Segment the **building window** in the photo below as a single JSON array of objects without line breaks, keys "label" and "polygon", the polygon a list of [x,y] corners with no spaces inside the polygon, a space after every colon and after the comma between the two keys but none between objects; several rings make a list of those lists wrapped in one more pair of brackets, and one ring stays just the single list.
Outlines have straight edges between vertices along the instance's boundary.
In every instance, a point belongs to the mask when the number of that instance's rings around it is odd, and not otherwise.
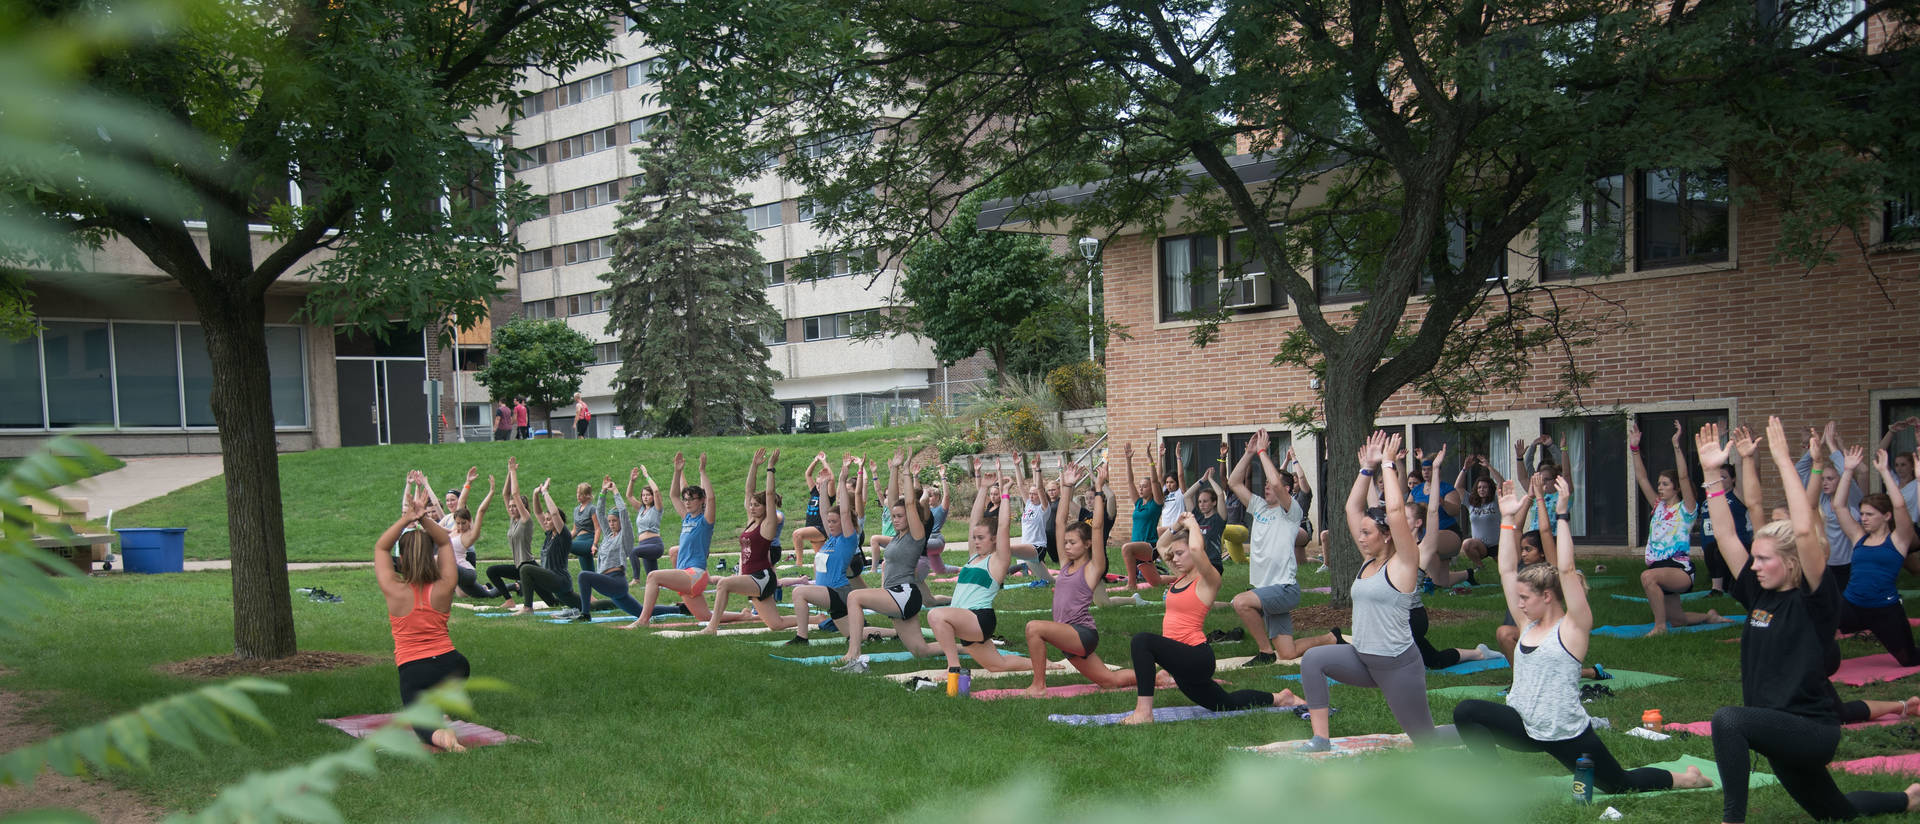
[{"label": "building window", "polygon": [[853,250],[817,253],[807,258],[808,276],[821,279],[873,272],[878,269],[877,249],[872,246]]},{"label": "building window", "polygon": [[481,403],[468,403],[461,405],[461,426],[467,428],[491,427],[492,408],[489,404]]},{"label": "building window", "polygon": [[35,336],[19,341],[11,341],[0,337],[0,396],[9,400],[0,404],[0,428],[21,428],[38,429],[44,426],[41,403],[41,375],[40,338]]},{"label": "building window", "polygon": [[557,302],[555,298],[542,300],[525,302],[522,306],[522,315],[529,319],[550,319],[556,317]]},{"label": "building window", "polygon": [[782,320],[762,327],[762,342],[769,346],[784,344],[788,342],[786,321]]},{"label": "building window", "polygon": [[113,399],[110,371],[111,360],[108,326],[105,322],[47,322],[42,333],[42,350],[45,374],[47,416],[49,428],[109,426],[114,424]]},{"label": "building window", "polygon": [[1257,311],[1285,305],[1284,296],[1268,273],[1268,263],[1254,250],[1253,241],[1245,228],[1233,230],[1227,237],[1224,250],[1225,262],[1220,275],[1220,301],[1239,312]]},{"label": "building window", "polygon": [[615,145],[615,128],[607,127],[556,141],[557,149],[557,160],[564,160],[591,154],[611,148]]},{"label": "building window", "polygon": [[779,226],[782,222],[780,202],[775,202],[749,207],[740,212],[745,219],[750,230],[757,231]]},{"label": "building window", "polygon": [[546,111],[546,96],[544,91],[536,91],[528,94],[522,98],[521,105],[522,116],[540,115]]},{"label": "building window", "polygon": [[276,427],[306,427],[306,421],[304,333],[300,327],[270,326],[266,331],[268,361],[271,372],[271,401]]},{"label": "building window", "polygon": [[859,312],[843,313],[805,318],[802,322],[804,341],[811,341],[850,337],[867,325],[874,310],[867,310]]},{"label": "building window", "polygon": [[612,72],[606,72],[572,82],[558,88],[556,108],[574,105],[595,98],[609,94],[613,91],[613,79]]},{"label": "building window", "polygon": [[594,344],[594,364],[600,364],[615,363],[620,362],[621,358],[619,351],[619,341],[598,343]]},{"label": "building window", "polygon": [[561,193],[561,212],[566,213],[578,211],[612,202],[619,197],[619,185],[617,181],[608,182]]},{"label": "building window", "polygon": [[564,298],[569,308],[569,315],[582,315],[591,313],[609,311],[612,298],[610,291],[600,291],[602,292],[576,294]]},{"label": "building window", "polygon": [[819,136],[800,146],[801,153],[812,160],[839,154],[873,143],[873,132],[864,129],[852,134]]},{"label": "building window", "polygon": [[551,247],[522,252],[520,258],[520,272],[529,272],[547,269],[553,267],[553,251]]},{"label": "building window", "polygon": [[773,261],[765,264],[765,274],[768,285],[780,285],[786,283],[786,261]]},{"label": "building window", "polygon": [[1728,261],[1730,246],[1730,199],[1727,175],[1724,169],[1701,173],[1672,170],[1643,171],[1636,177],[1635,269],[1642,270]]},{"label": "building window", "polygon": [[1358,278],[1352,259],[1331,250],[1315,250],[1314,267],[1316,287],[1322,301],[1327,303],[1352,301],[1364,298],[1366,293]]},{"label": "building window", "polygon": [[548,147],[545,143],[540,145],[518,149],[513,164],[515,171],[525,171],[544,165],[548,162]]},{"label": "building window", "polygon": [[[1456,219],[1447,221],[1448,241],[1447,252],[1449,264],[1457,271],[1464,266],[1470,241],[1474,238],[1474,232],[1469,231],[1468,222],[1463,219]],[[1507,256],[1503,253],[1497,259],[1492,273],[1488,279],[1487,283],[1495,283],[1506,280],[1508,273]],[[1422,288],[1423,292],[1430,288],[1433,282],[1433,275],[1429,274],[1423,277]]]},{"label": "building window", "polygon": [[656,57],[626,66],[627,80],[627,88],[634,88],[647,84],[663,74],[666,66],[664,58]]},{"label": "building window", "polygon": [[179,363],[176,326],[171,324],[115,323],[113,331],[115,382],[119,400],[120,425],[124,427],[179,427],[182,421]]},{"label": "building window", "polygon": [[1189,235],[1160,239],[1160,318],[1162,322],[1178,320],[1183,313],[1212,309],[1217,301],[1218,242],[1212,236]]},{"label": "building window", "polygon": [[635,119],[629,122],[629,143],[638,142],[659,124],[662,115],[653,115]]},{"label": "building window", "polygon": [[610,257],[612,253],[611,245],[612,237],[608,236],[566,244],[563,248],[562,263],[573,264]]},{"label": "building window", "polygon": [[455,349],[456,361],[456,370],[461,371],[477,371],[484,368],[487,362],[488,351],[486,346],[460,346]]},{"label": "building window", "polygon": [[1914,192],[1905,192],[1885,201],[1881,221],[1880,241],[1886,243],[1908,243],[1920,241],[1920,208],[1920,199]]}]

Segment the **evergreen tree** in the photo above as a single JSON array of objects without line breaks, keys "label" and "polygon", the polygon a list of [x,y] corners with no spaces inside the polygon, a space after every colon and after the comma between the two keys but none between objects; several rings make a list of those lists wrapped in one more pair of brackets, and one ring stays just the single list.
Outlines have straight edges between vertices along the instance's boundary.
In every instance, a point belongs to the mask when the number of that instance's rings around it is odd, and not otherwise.
[{"label": "evergreen tree", "polygon": [[620,207],[611,271],[602,277],[612,284],[613,298],[607,330],[620,338],[622,362],[617,374],[616,405],[627,430],[652,435],[710,435],[770,431],[779,419],[771,384],[779,375],[767,365],[769,354],[762,332],[783,321],[766,298],[764,264],[741,210],[750,204],[733,187],[731,163],[682,137],[677,124],[666,123],[649,133],[647,145],[634,151],[642,172]]}]

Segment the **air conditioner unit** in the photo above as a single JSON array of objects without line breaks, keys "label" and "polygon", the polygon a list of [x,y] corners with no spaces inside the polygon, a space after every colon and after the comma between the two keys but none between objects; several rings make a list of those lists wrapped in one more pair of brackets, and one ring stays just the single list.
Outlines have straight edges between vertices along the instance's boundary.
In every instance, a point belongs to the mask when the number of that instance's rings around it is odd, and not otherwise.
[{"label": "air conditioner unit", "polygon": [[1219,280],[1219,293],[1222,306],[1236,309],[1266,307],[1272,305],[1271,281],[1264,274]]}]

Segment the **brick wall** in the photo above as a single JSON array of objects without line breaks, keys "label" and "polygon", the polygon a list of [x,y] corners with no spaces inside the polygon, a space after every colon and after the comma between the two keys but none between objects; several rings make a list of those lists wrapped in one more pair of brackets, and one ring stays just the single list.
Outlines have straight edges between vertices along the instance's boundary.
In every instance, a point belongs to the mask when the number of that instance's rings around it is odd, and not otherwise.
[{"label": "brick wall", "polygon": [[[1596,415],[1617,407],[1634,410],[1655,404],[1727,408],[1734,422],[1762,426],[1767,415],[1781,415],[1790,427],[1837,419],[1846,443],[1869,442],[1871,391],[1920,391],[1920,250],[1880,251],[1863,257],[1858,248],[1836,248],[1839,260],[1814,270],[1768,260],[1779,234],[1777,213],[1751,205],[1737,212],[1735,270],[1723,271],[1674,270],[1677,274],[1644,273],[1591,281],[1591,294],[1561,292],[1561,304],[1582,313],[1602,312],[1607,300],[1620,302],[1635,324],[1632,329],[1607,335],[1578,354],[1583,364],[1597,372],[1595,384],[1583,394]],[[1304,370],[1269,365],[1283,334],[1298,324],[1292,316],[1246,318],[1223,324],[1221,337],[1202,351],[1189,344],[1187,324],[1157,324],[1155,238],[1136,235],[1113,238],[1104,253],[1107,320],[1125,325],[1132,339],[1111,341],[1107,354],[1109,431],[1115,448],[1130,440],[1140,452],[1165,433],[1214,427],[1242,430],[1278,422],[1288,405],[1315,401]],[[1488,394],[1474,402],[1474,412],[1505,416],[1516,438],[1552,416],[1559,367],[1548,354],[1536,358],[1533,377],[1518,391]],[[1402,391],[1380,410],[1383,420],[1425,419],[1428,406],[1410,391]],[[1297,438],[1303,463],[1320,456],[1310,439]],[[1886,281],[1884,294],[1866,271],[1869,264]]]}]

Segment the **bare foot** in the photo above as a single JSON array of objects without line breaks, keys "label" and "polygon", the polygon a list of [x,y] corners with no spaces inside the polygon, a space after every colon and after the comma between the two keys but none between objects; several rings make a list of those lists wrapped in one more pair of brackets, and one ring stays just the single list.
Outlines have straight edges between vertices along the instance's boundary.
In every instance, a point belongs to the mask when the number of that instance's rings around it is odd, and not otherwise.
[{"label": "bare foot", "polygon": [[1712,787],[1714,783],[1701,772],[1697,766],[1689,766],[1685,771],[1673,774],[1673,787],[1677,789],[1696,789]]},{"label": "bare foot", "polygon": [[1177,683],[1171,675],[1163,670],[1157,674],[1155,680],[1156,688],[1177,688]]},{"label": "bare foot", "polygon": [[1648,632],[1646,637],[1650,637],[1667,634],[1667,628],[1664,626],[1657,625]]},{"label": "bare foot", "polygon": [[625,630],[633,630],[642,628],[647,625],[636,619],[635,621],[625,625],[622,625],[618,628]]},{"label": "bare foot", "polygon": [[1153,723],[1154,719],[1150,710],[1144,713],[1136,710],[1118,723],[1125,725],[1140,725]]},{"label": "bare foot", "polygon": [[1902,716],[1909,717],[1920,716],[1920,697],[1911,697],[1903,703]]},{"label": "bare foot", "polygon": [[522,615],[532,614],[534,611],[531,607],[521,606],[513,609],[510,614],[517,616]]},{"label": "bare foot", "polygon": [[717,636],[720,624],[711,622],[697,634],[701,634],[711,636]]},{"label": "bare foot", "polygon": [[1717,624],[1720,623],[1731,623],[1730,619],[1725,618],[1715,610],[1709,610],[1705,623]]},{"label": "bare foot", "polygon": [[505,608],[512,608],[516,607],[515,600],[511,598],[507,598],[502,605]]},{"label": "bare foot", "polygon": [[459,742],[457,735],[452,729],[439,729],[432,733],[432,743],[444,750],[452,752],[463,752],[467,749]]},{"label": "bare foot", "polygon": [[1910,784],[1904,791],[1908,799],[1907,811],[1912,812],[1920,808],[1920,783]]},{"label": "bare foot", "polygon": [[1038,699],[1047,697],[1046,687],[1043,685],[1031,685],[1022,691],[1025,697]]},{"label": "bare foot", "polygon": [[1275,694],[1274,706],[1279,707],[1289,707],[1301,705],[1305,703],[1304,699],[1298,697],[1288,689],[1282,689],[1280,692]]}]

